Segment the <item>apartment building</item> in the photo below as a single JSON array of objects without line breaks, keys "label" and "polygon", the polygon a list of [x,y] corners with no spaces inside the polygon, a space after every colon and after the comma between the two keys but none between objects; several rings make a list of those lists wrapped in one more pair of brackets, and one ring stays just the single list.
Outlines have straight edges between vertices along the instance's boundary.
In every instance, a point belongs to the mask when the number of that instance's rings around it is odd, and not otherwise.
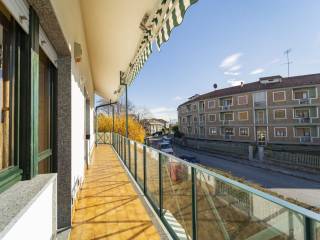
[{"label": "apartment building", "polygon": [[166,121],[162,119],[150,118],[152,119],[145,119],[141,120],[143,126],[147,132],[149,134],[153,134],[157,132],[161,132],[162,130],[170,128],[169,127],[169,123]]},{"label": "apartment building", "polygon": [[285,78],[278,76],[263,77],[258,81],[233,87],[217,90],[201,95],[199,95],[182,104],[178,108],[179,127],[186,137],[202,139],[247,142],[254,142],[262,144],[272,143],[295,144],[320,144],[320,124],[319,113],[320,101],[319,97],[320,83],[320,74],[312,74]]}]

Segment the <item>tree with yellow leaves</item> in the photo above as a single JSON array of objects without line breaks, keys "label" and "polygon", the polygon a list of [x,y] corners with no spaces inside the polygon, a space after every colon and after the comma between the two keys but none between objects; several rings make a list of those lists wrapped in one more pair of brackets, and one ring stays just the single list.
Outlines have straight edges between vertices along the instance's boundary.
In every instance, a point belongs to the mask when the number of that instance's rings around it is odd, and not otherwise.
[{"label": "tree with yellow leaves", "polygon": [[[128,119],[128,128],[129,138],[136,141],[143,143],[144,142],[145,134],[146,136],[145,131],[142,125],[136,120],[133,117],[129,116]],[[97,123],[98,125],[98,132],[112,132],[112,116],[108,116],[104,114],[99,114]],[[125,115],[120,115],[122,116],[115,116],[114,123],[115,124],[114,128],[114,132],[119,134],[125,136],[126,132],[126,119]]]}]

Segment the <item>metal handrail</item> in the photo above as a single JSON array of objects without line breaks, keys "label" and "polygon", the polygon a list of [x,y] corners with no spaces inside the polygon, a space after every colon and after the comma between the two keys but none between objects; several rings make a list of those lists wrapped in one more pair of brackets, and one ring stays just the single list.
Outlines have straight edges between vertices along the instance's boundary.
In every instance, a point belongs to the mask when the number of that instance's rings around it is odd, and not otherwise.
[{"label": "metal handrail", "polygon": [[[192,163],[186,161],[175,156],[168,154],[149,146],[139,143],[144,149],[148,149],[159,155],[159,168],[161,165],[161,159],[166,156],[170,161],[174,161],[183,165],[191,168],[192,182],[192,223],[192,239],[197,239],[197,234],[198,230],[197,223],[197,200],[196,195],[197,173],[199,173],[200,178],[205,174],[212,178],[216,181],[220,181],[227,185],[236,188],[244,193],[250,194],[251,197],[256,196],[261,198],[272,204],[273,203],[289,212],[290,214],[301,215],[302,219],[305,223],[303,228],[306,240],[316,239],[313,234],[315,230],[315,226],[320,223],[320,214],[317,213],[291,203],[269,194],[253,188],[242,183],[236,181]],[[175,239],[178,238],[172,227],[164,218],[162,197],[163,199],[162,186],[162,171],[159,171],[159,201],[160,199],[159,207],[156,206],[152,199],[150,199],[146,190],[147,182],[145,173],[144,176],[144,183],[143,190],[146,194],[147,199],[148,199],[153,207],[158,213],[160,218],[163,222],[167,229]],[[116,152],[121,151],[122,146],[118,144],[122,142],[126,143],[128,139],[120,135],[113,134],[115,137],[116,143],[112,137],[113,146]],[[120,154],[120,159],[125,162],[123,163],[128,167],[125,159],[122,159]],[[200,189],[204,192],[209,189]],[[228,236],[224,234],[224,239]],[[145,152],[144,154],[144,160],[146,157]],[[144,165],[144,171],[147,169]],[[225,229],[227,234],[228,234],[227,229]],[[187,233],[186,229],[183,230]],[[207,184],[205,180],[204,184]],[[181,221],[184,221],[183,217]],[[288,224],[292,224],[289,221]]]},{"label": "metal handrail", "polygon": [[259,190],[244,184],[231,179],[219,174],[202,167],[198,165],[191,163],[172,155],[166,153],[154,148],[150,146],[144,145],[148,148],[150,148],[163,155],[173,158],[177,161],[201,171],[211,176],[221,180],[227,183],[235,186],[247,192],[252,193],[267,200],[277,204],[281,206],[310,218],[317,221],[320,221],[320,214],[316,213],[312,211],[296,205],[287,201],[281,199],[277,197],[261,191]]}]

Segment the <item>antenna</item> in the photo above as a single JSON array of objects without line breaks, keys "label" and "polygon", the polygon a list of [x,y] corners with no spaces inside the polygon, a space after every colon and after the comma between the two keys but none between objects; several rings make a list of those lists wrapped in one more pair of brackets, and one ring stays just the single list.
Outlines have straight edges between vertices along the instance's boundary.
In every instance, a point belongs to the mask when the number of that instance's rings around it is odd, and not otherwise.
[{"label": "antenna", "polygon": [[288,78],[290,75],[290,64],[294,63],[291,61],[290,61],[289,57],[289,53],[293,50],[290,48],[288,49],[284,52],[284,56],[285,54],[287,58],[287,62],[284,64],[287,64]]}]

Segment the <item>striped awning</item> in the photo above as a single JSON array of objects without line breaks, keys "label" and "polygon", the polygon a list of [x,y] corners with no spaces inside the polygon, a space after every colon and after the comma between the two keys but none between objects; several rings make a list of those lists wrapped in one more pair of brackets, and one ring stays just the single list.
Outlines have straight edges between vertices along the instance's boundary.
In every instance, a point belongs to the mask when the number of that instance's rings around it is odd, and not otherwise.
[{"label": "striped awning", "polygon": [[148,58],[152,52],[152,44],[155,40],[159,50],[160,50],[162,44],[168,41],[170,37],[171,33],[174,28],[182,23],[184,17],[187,10],[190,6],[199,0],[161,0],[160,4],[154,13],[154,14],[149,17],[147,22],[143,25],[144,33],[139,45],[138,49],[125,74],[125,81],[128,85],[134,80],[144,65]]}]

